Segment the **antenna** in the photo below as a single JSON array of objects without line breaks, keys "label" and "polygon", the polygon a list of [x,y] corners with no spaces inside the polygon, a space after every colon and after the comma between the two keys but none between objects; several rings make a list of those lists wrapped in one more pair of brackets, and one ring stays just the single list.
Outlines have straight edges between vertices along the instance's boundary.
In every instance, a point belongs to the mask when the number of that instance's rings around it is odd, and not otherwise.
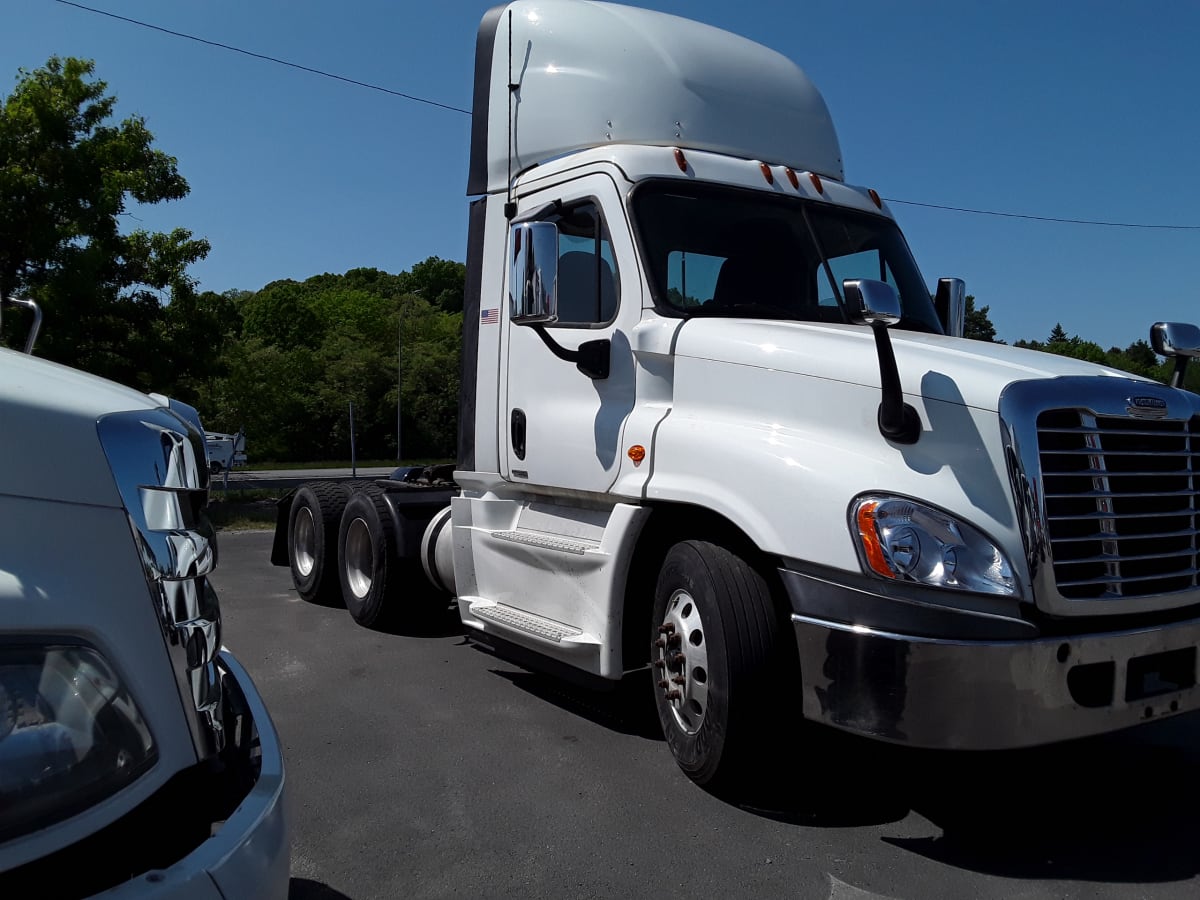
[{"label": "antenna", "polygon": [[508,11],[508,111],[507,119],[508,133],[507,155],[508,167],[507,190],[506,202],[504,209],[505,219],[510,220],[516,215],[516,205],[512,198],[513,119],[513,101],[514,95],[519,85],[513,82],[512,69],[512,47],[513,39],[512,16],[511,7]]}]

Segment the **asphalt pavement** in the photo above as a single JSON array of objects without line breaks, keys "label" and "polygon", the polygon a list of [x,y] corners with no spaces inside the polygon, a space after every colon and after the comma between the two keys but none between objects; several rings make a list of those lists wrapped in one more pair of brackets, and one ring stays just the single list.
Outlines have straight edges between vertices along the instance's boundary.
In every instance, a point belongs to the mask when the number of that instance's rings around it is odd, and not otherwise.
[{"label": "asphalt pavement", "polygon": [[[610,694],[588,692],[523,670],[468,641],[454,614],[420,634],[381,633],[358,627],[345,610],[304,603],[294,592],[287,569],[269,565],[269,532],[221,533],[219,566],[213,577],[223,608],[223,641],[246,666],[264,696],[285,746],[293,845],[292,898],[551,897],[778,897],[841,900],[952,898],[1193,898],[1200,895],[1200,717],[1179,717],[1115,736],[1020,752],[960,754],[907,751],[814,728],[790,749],[790,770],[743,794],[720,799],[691,784],[675,766],[654,722],[648,684],[632,684]],[[795,716],[797,703],[780,690],[779,716]]]}]

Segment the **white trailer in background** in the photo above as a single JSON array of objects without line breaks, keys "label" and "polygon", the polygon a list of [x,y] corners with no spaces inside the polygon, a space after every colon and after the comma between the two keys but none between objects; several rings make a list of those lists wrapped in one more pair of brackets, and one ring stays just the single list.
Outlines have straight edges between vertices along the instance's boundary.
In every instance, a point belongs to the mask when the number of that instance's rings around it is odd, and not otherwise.
[{"label": "white trailer in background", "polygon": [[[756,767],[767,746],[801,747],[801,718],[915,747],[1011,748],[1100,733],[1196,708],[1200,604],[1196,469],[1200,462],[1200,397],[1073,359],[963,339],[964,283],[941,278],[933,299],[887,206],[875,190],[846,183],[835,127],[819,91],[795,64],[761,45],[692,21],[645,10],[579,0],[519,0],[488,12],[478,34],[469,185],[470,209],[458,467],[439,483],[382,482],[353,493],[336,484],[310,484],[281,504],[273,561],[288,566],[303,597],[341,596],[361,624],[414,614],[452,596],[470,633],[531,663],[609,683],[646,669],[669,748],[690,778],[709,785]],[[1157,351],[1184,361],[1200,347],[1196,328],[1160,323],[1151,330]]]},{"label": "white trailer in background", "polygon": [[240,430],[235,434],[231,434],[212,432],[205,432],[205,445],[209,467],[212,474],[216,475],[238,466],[244,466],[247,462],[244,433]]}]

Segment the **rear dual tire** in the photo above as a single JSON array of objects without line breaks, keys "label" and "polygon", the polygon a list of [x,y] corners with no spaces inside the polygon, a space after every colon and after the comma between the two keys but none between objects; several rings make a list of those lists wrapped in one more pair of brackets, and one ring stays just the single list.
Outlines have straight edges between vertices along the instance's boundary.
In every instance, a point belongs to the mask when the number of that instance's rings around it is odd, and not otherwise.
[{"label": "rear dual tire", "polygon": [[304,485],[297,490],[290,507],[288,534],[289,564],[295,589],[303,599],[310,602],[333,603],[340,599],[341,593],[338,576],[337,556],[339,523],[351,492],[344,485],[334,482],[319,482]]}]

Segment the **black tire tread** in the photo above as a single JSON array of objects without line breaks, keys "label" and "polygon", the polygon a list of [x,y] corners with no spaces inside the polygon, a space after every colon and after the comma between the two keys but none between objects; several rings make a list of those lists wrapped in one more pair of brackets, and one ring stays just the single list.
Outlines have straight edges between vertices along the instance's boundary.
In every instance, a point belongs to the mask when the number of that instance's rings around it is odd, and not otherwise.
[{"label": "black tire tread", "polygon": [[330,602],[340,598],[341,592],[338,574],[338,530],[342,512],[350,494],[349,489],[339,482],[306,482],[292,499],[293,507],[304,497],[311,497],[310,507],[314,513],[314,521],[322,531],[322,540],[316,565],[319,571],[316,584],[308,590],[304,589],[290,557],[292,550],[292,538],[291,531],[293,519],[289,517],[288,552],[293,581],[298,591],[304,599],[313,602]]},{"label": "black tire tread", "polygon": [[[683,766],[690,778],[713,791],[737,784],[743,774],[757,767],[753,758],[770,739],[771,677],[781,671],[779,664],[783,650],[782,628],[769,585],[761,574],[734,552],[706,540],[687,540],[675,545],[664,560],[664,569],[670,564],[687,565],[698,575],[703,573],[712,589],[724,647],[729,703],[719,754],[692,766]],[[665,728],[674,727],[660,714]]]}]

